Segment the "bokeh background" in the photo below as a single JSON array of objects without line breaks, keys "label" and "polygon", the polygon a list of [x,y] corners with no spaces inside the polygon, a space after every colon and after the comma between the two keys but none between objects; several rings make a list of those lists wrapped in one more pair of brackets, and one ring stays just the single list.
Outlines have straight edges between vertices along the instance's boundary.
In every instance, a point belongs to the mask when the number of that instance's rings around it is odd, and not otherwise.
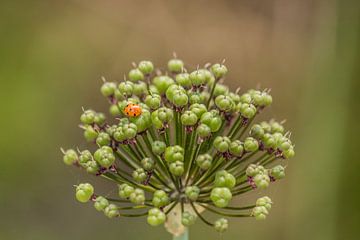
[{"label": "bokeh background", "polygon": [[[137,1],[66,0],[62,1],[26,1],[14,0],[0,2],[0,115],[1,127],[0,150],[0,239],[55,239],[170,239],[171,237],[162,227],[152,228],[139,219],[108,220],[90,206],[77,203],[74,199],[72,185],[86,178],[78,170],[64,167],[59,147],[85,147],[81,131],[77,126],[82,106],[106,111],[108,105],[99,92],[101,75],[110,80],[120,80],[131,67],[131,62],[149,59],[157,65],[164,65],[174,51],[191,67],[208,62],[218,62],[225,58],[230,72],[226,81],[233,89],[240,85],[244,90],[258,86],[272,88],[274,104],[263,113],[263,118],[287,119],[286,127],[292,130],[292,138],[296,144],[297,156],[290,162],[286,180],[276,183],[267,193],[276,202],[267,221],[257,223],[252,219],[231,220],[229,232],[220,236],[199,221],[191,230],[191,239],[327,239],[359,239],[360,214],[359,207],[359,173],[360,161],[358,151],[359,137],[360,37],[360,1],[326,0],[275,0],[171,1],[167,0]],[[101,179],[89,178],[94,184],[103,186],[104,191],[111,191],[112,187],[102,183]]]}]

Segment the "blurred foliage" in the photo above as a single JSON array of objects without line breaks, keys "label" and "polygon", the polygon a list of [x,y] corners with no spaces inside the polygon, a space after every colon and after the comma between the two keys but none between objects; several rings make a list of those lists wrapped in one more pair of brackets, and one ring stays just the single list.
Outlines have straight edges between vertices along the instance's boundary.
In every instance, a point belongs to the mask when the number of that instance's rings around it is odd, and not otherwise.
[{"label": "blurred foliage", "polygon": [[[360,194],[357,188],[360,176],[358,172],[360,165],[356,149],[359,142],[359,85],[360,43],[359,39],[360,5],[358,1],[323,0],[223,1],[129,1],[70,0],[66,1],[15,1],[2,1],[0,11],[0,101],[2,134],[0,140],[2,156],[0,163],[0,207],[2,216],[0,220],[0,239],[90,239],[107,238],[138,239],[145,236],[147,240],[171,238],[163,228],[153,229],[137,219],[108,220],[88,206],[78,204],[74,199],[72,186],[84,178],[79,171],[63,166],[59,147],[85,146],[81,132],[77,127],[82,106],[105,111],[108,105],[99,92],[100,76],[118,81],[131,67],[130,62],[148,59],[162,66],[175,50],[191,67],[205,60],[216,62],[225,58],[230,71],[227,83],[234,88],[241,86],[244,90],[257,86],[273,88],[274,105],[264,114],[263,118],[287,119],[287,128],[294,129],[293,137],[298,155],[290,165],[287,179],[278,183],[283,187],[274,186],[267,192],[276,203],[268,221],[259,223],[249,219],[232,220],[229,224],[239,226],[231,228],[221,239],[233,239],[238,236],[244,239],[357,239],[357,228],[360,223],[358,201]],[[191,239],[220,239],[199,222],[191,232]],[[101,180],[93,178],[95,184],[102,184]],[[108,185],[109,193],[113,193],[113,188]]]}]

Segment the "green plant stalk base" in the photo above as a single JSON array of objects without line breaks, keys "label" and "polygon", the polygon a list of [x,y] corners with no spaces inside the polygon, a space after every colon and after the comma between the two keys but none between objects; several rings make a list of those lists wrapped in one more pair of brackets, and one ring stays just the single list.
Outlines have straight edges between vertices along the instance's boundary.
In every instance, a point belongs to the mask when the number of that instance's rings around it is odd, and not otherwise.
[{"label": "green plant stalk base", "polygon": [[188,228],[186,228],[183,234],[179,236],[175,236],[174,235],[173,240],[188,240],[189,238],[189,233]]}]

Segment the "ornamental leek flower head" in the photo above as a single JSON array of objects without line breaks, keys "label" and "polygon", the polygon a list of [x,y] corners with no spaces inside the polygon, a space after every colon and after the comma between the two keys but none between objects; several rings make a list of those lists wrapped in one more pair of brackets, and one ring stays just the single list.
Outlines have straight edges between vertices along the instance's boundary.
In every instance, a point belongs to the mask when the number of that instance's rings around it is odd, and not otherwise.
[{"label": "ornamental leek flower head", "polygon": [[[287,161],[295,155],[294,146],[290,139],[290,133],[285,130],[283,123],[273,120],[257,122],[256,117],[274,101],[268,89],[253,89],[243,92],[230,90],[223,82],[229,71],[223,62],[190,70],[181,59],[175,58],[167,62],[167,71],[158,70],[151,61],[141,61],[127,72],[128,80],[117,82],[103,80],[100,92],[110,104],[109,111],[112,118],[106,120],[104,114],[91,109],[84,109],[80,115],[81,128],[90,149],[76,150],[72,149],[62,150],[64,164],[75,166],[108,182],[118,189],[118,196],[109,198],[101,189],[96,189],[89,183],[82,183],[76,186],[75,196],[78,201],[84,203],[93,202],[94,208],[109,218],[146,217],[148,225],[155,226],[164,224],[173,235],[179,235],[185,227],[189,227],[196,221],[201,221],[222,233],[230,226],[228,218],[235,217],[251,217],[257,220],[263,220],[268,216],[273,201],[266,196],[254,200],[252,204],[240,205],[236,204],[236,199],[251,191],[260,191],[267,188],[274,182],[284,178]],[[214,215],[214,219],[208,219],[203,216],[202,211],[208,211]]]}]

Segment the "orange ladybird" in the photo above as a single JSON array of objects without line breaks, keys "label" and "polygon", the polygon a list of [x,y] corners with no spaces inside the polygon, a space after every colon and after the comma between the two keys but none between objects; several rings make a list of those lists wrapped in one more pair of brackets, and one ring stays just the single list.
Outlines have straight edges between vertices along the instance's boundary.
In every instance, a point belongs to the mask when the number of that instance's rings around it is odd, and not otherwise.
[{"label": "orange ladybird", "polygon": [[142,111],[141,107],[139,105],[131,103],[129,103],[124,109],[123,111],[125,115],[129,116],[130,117],[137,117],[141,115]]}]

